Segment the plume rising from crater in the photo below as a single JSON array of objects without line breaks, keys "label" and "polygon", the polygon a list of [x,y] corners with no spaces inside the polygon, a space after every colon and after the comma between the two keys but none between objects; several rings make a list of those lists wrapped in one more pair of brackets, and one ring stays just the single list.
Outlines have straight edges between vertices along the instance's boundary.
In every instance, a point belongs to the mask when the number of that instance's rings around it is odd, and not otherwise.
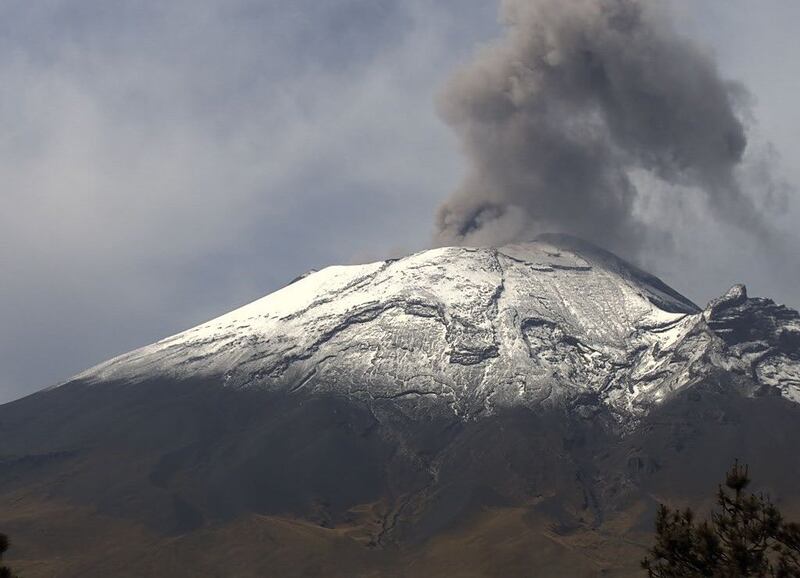
[{"label": "plume rising from crater", "polygon": [[443,244],[500,244],[546,231],[568,232],[629,254],[650,236],[649,226],[637,211],[644,192],[631,175],[638,171],[677,187],[664,187],[664,194],[675,194],[674,206],[681,206],[678,196],[691,191],[702,196],[716,219],[766,235],[766,230],[754,201],[744,193],[736,175],[748,142],[741,118],[743,87],[723,79],[711,55],[678,32],[664,13],[640,0],[504,0],[501,13],[508,30],[504,39],[481,50],[471,62],[450,79],[440,99],[440,114],[459,136],[469,169],[461,185],[440,208],[438,216],[438,240]]}]

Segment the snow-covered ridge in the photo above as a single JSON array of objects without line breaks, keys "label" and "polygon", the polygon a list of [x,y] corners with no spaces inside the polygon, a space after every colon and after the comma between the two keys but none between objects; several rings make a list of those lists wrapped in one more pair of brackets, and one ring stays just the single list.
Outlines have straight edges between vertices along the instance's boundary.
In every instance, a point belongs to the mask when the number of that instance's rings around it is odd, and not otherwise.
[{"label": "snow-covered ridge", "polygon": [[[713,305],[705,312],[656,278],[587,243],[565,236],[545,236],[534,242],[495,248],[443,248],[421,252],[402,259],[355,266],[335,266],[304,276],[279,291],[211,321],[94,367],[74,379],[92,383],[116,381],[136,382],[159,377],[185,379],[197,376],[217,378],[227,387],[339,393],[371,400],[400,399],[413,403],[444,401],[459,415],[479,415],[507,405],[568,404],[586,413],[603,404],[622,414],[638,414],[676,390],[694,383],[713,367],[751,376],[791,399],[800,400],[799,341],[800,327],[796,312],[761,305],[752,310],[746,295],[730,308]],[[754,336],[740,330],[732,332],[745,341],[733,343],[722,334],[746,317],[773,316],[772,331]],[[751,355],[750,337],[760,339],[759,356]],[[719,310],[726,310],[735,320],[721,320]]]}]

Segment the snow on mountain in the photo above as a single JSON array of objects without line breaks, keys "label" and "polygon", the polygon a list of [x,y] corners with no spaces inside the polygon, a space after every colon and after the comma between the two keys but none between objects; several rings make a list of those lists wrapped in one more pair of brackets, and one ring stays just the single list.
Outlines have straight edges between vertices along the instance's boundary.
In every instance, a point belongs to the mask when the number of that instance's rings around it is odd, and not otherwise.
[{"label": "snow on mountain", "polygon": [[73,379],[91,383],[140,381],[159,376],[180,379],[199,376],[217,378],[228,387],[338,393],[370,400],[390,399],[408,401],[413,408],[444,401],[460,417],[490,414],[496,407],[568,405],[589,415],[602,405],[622,416],[640,414],[675,391],[692,385],[714,372],[727,372],[739,383],[748,383],[748,394],[777,393],[800,404],[800,318],[797,312],[763,299],[749,299],[743,286],[738,286],[703,310],[656,278],[588,243],[570,237],[549,235],[529,243],[493,248],[440,248],[426,251],[401,259],[354,266],[335,266],[305,275],[283,289],[211,321],[99,365]]}]

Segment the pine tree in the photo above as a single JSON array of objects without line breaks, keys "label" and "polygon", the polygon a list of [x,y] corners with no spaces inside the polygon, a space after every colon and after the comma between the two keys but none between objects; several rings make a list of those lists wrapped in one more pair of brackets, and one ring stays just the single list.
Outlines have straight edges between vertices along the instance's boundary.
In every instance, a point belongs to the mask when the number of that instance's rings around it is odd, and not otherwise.
[{"label": "pine tree", "polygon": [[[8,539],[6,535],[0,533],[0,563],[2,562],[2,558],[5,553],[8,549],[10,544]],[[15,576],[9,568],[5,566],[0,566],[0,578],[15,578]]]},{"label": "pine tree", "polygon": [[671,510],[662,504],[658,509],[656,523],[656,542],[642,563],[650,578],[691,578],[698,577],[731,578],[758,577],[800,578],[800,525],[784,521],[779,511],[767,496],[745,492],[751,481],[747,466],[741,466],[736,462],[726,476],[725,484],[719,487],[717,495],[717,509],[712,513],[710,521],[696,522],[692,510]]}]

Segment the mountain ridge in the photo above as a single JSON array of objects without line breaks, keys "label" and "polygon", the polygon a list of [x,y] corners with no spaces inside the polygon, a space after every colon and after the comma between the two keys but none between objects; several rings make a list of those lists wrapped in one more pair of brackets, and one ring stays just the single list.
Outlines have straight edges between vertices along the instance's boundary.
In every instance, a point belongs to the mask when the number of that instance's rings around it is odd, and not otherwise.
[{"label": "mountain ridge", "polygon": [[800,322],[785,309],[747,308],[746,290],[740,304],[742,315],[769,316],[781,310],[772,333],[749,345],[763,350],[757,359],[719,338],[721,326],[708,323],[720,309],[720,302],[702,310],[656,277],[585,241],[562,235],[545,235],[534,241],[497,248],[443,248],[420,252],[405,258],[354,266],[335,266],[304,275],[274,293],[213,320],[91,368],[73,379],[93,383],[122,379],[130,382],[155,375],[220,377],[227,387],[327,391],[366,397],[446,399],[455,413],[466,418],[490,411],[496,405],[549,403],[551,399],[572,403],[578,398],[596,396],[620,414],[637,415],[675,390],[690,385],[701,357],[728,369],[751,372],[790,399],[800,399],[798,359],[782,354],[780,342],[800,333]]},{"label": "mountain ridge", "polygon": [[702,508],[734,457],[748,463],[788,517],[800,515],[796,484],[800,471],[800,314],[735,286],[702,310],[654,277],[604,251],[559,236],[501,248],[441,248],[390,262],[324,269],[226,315],[92,368],[63,384],[0,407],[0,527],[14,539],[12,566],[28,578],[132,578],[145,575],[191,578],[198,575],[362,578],[504,578],[537,570],[538,576],[636,576],[658,502]]}]

